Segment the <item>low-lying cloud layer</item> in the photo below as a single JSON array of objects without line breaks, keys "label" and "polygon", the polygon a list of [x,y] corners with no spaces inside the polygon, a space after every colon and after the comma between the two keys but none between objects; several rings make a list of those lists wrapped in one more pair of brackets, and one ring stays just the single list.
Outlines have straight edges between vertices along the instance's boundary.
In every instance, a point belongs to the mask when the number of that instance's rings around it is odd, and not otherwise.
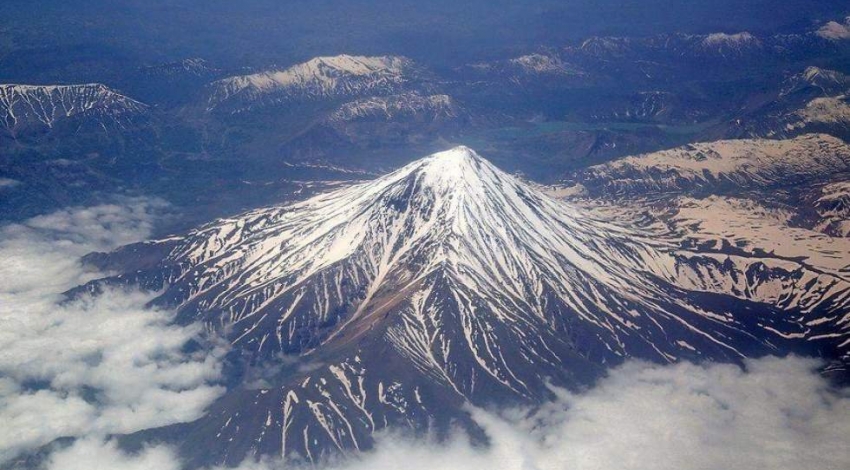
[{"label": "low-lying cloud layer", "polygon": [[[488,411],[469,409],[475,419],[486,431],[492,443],[488,447],[474,446],[460,431],[447,444],[388,434],[380,439],[374,451],[334,464],[325,465],[325,470],[461,470],[485,468],[491,470],[599,470],[624,469],[699,470],[741,468],[836,470],[850,468],[850,451],[845,444],[850,431],[850,395],[833,389],[815,372],[818,361],[791,357],[786,359],[772,358],[748,361],[746,372],[735,366],[679,364],[665,367],[635,361],[615,370],[597,386],[580,395],[557,390],[558,399],[532,413],[521,410]],[[94,469],[180,469],[179,461],[168,447],[148,448],[136,457],[122,453],[110,443],[83,441],[52,456],[49,470]],[[285,465],[279,461],[245,462],[238,470],[302,469],[298,464]]]},{"label": "low-lying cloud layer", "polygon": [[474,449],[461,440],[449,446],[424,446],[388,437],[374,453],[354,464],[334,468],[350,470],[389,469],[403,464],[407,470],[488,468],[492,470],[691,469],[754,468],[789,469],[847,469],[850,461],[846,440],[850,432],[850,396],[836,394],[813,370],[818,363],[798,358],[749,361],[747,373],[732,365],[699,366],[691,364],[660,366],[636,362],[623,366],[586,393],[576,394],[559,391],[557,400],[530,415],[517,411],[496,414],[475,410],[472,414],[493,440],[490,450]]},{"label": "low-lying cloud layer", "polygon": [[61,437],[97,437],[196,419],[222,390],[216,385],[221,369],[215,355],[207,351],[188,354],[183,349],[199,330],[170,325],[171,312],[145,309],[151,295],[138,292],[109,291],[95,298],[85,297],[72,302],[63,302],[62,292],[101,274],[85,270],[78,259],[92,250],[106,250],[148,237],[161,202],[136,199],[117,204],[66,210],[0,228],[0,364],[0,463]]},{"label": "low-lying cloud layer", "polygon": [[48,465],[50,470],[180,470],[179,461],[174,453],[168,448],[163,446],[148,448],[137,454],[129,455],[121,451],[113,441],[104,442],[102,439],[86,438],[76,442],[71,447],[57,451],[51,455]]}]

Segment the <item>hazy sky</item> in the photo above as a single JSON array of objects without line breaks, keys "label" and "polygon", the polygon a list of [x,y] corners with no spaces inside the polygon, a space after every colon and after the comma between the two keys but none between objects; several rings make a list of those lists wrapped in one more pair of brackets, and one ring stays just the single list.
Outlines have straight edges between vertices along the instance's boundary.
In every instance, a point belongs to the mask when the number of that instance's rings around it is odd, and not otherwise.
[{"label": "hazy sky", "polygon": [[674,32],[698,33],[750,31],[754,33],[800,31],[850,13],[850,7],[834,0],[473,0],[467,1],[437,0],[426,2],[410,0],[250,0],[239,1],[163,0],[5,0],[0,3],[0,80],[24,80],[44,76],[66,81],[89,74],[100,76],[101,82],[122,67],[136,68],[139,63],[155,63],[200,56],[226,68],[297,63],[317,55],[356,54],[403,54],[428,65],[443,66],[519,53],[543,46],[556,47],[594,35],[638,36]]}]

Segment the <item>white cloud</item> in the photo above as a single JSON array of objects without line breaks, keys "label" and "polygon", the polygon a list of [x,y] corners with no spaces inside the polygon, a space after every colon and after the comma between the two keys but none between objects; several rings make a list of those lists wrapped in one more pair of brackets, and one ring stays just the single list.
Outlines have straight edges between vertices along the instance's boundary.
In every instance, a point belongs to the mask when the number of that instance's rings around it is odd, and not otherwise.
[{"label": "white cloud", "polygon": [[19,224],[0,226],[0,254],[4,262],[0,264],[0,302],[7,306],[11,302],[27,307],[40,302],[52,303],[57,300],[60,293],[95,277],[96,273],[88,272],[81,267],[78,258],[92,251],[104,251],[148,237],[152,229],[156,214],[163,209],[164,203],[155,200],[131,199],[119,204],[111,204],[92,207],[61,210],[48,215],[38,216]]},{"label": "white cloud", "polygon": [[36,448],[60,437],[103,436],[112,433],[123,433],[200,418],[205,407],[223,391],[215,384],[221,372],[216,352],[183,353],[184,346],[200,332],[197,327],[171,326],[172,312],[145,308],[152,295],[138,292],[111,290],[94,298],[88,297],[65,303],[60,293],[100,274],[84,270],[78,258],[92,250],[105,250],[149,236],[156,214],[163,206],[161,202],[135,199],[118,204],[66,210],[0,228],[0,341],[0,449],[0,462],[24,450]]},{"label": "white cloud", "polygon": [[[723,468],[751,468],[829,470],[850,468],[850,454],[845,441],[850,432],[850,396],[846,391],[834,390],[814,370],[818,362],[793,357],[784,359],[772,358],[748,361],[746,372],[735,366],[715,364],[703,365],[684,364],[662,366],[633,361],[619,368],[590,390],[576,394],[557,389],[558,399],[533,412],[517,409],[492,412],[471,408],[472,417],[485,429],[491,443],[487,447],[473,445],[461,431],[444,443],[386,434],[380,438],[374,451],[323,467],[327,470],[462,470],[484,468],[490,470],[571,470],[650,469],[703,470]],[[53,457],[49,469],[90,468],[177,469],[179,464],[167,446],[151,448],[136,456],[122,454],[112,443],[80,442]],[[296,465],[283,465],[279,460],[246,461],[237,470],[302,469]],[[153,461],[151,455],[172,456],[171,461]],[[78,467],[61,466],[71,456]]]},{"label": "white cloud", "polygon": [[817,35],[823,38],[833,40],[845,40],[850,39],[850,17],[846,18],[844,23],[833,21],[828,22],[817,31]]},{"label": "white cloud", "polygon": [[[833,470],[850,468],[850,451],[845,444],[850,431],[850,395],[832,389],[815,371],[816,361],[791,357],[786,359],[772,358],[749,361],[746,372],[735,366],[681,364],[663,367],[634,361],[612,372],[609,377],[581,395],[557,390],[558,399],[532,414],[522,410],[491,412],[472,410],[473,418],[485,429],[492,443],[487,449],[473,446],[461,433],[444,445],[389,435],[383,437],[374,450],[356,460],[329,466],[329,470],[387,470],[401,468],[408,470],[458,470],[476,468],[495,470],[566,470],[655,469],[697,470],[727,468],[749,468]],[[280,464],[248,462],[240,470],[266,470],[280,468]]]},{"label": "white cloud", "polygon": [[714,365],[701,366],[686,364],[664,367],[633,363],[624,366],[587,393],[578,396],[561,392],[560,399],[519,426],[535,439],[539,468],[554,468],[567,463],[575,470],[616,468],[693,469],[738,468],[811,469],[845,468],[850,458],[845,446],[841,445],[850,431],[850,401],[847,396],[836,396],[814,371],[818,363],[800,358],[749,360],[747,373],[732,365]]},{"label": "white cloud", "polygon": [[95,439],[83,439],[67,449],[58,451],[51,455],[48,465],[51,470],[178,470],[180,466],[176,457],[168,448],[162,446],[147,448],[136,454],[126,454],[118,449],[116,444],[111,441],[105,442]]}]

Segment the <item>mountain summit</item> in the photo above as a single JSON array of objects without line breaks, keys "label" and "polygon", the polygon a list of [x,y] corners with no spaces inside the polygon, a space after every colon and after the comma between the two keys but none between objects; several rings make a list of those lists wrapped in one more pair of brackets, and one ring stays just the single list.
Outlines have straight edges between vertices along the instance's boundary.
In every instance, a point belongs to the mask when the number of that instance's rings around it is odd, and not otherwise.
[{"label": "mountain summit", "polygon": [[[97,282],[137,284],[163,292],[155,303],[179,310],[179,322],[202,322],[209,331],[225,336],[243,359],[245,377],[262,370],[261,379],[232,389],[201,420],[153,435],[175,442],[192,465],[236,464],[248,455],[298,455],[312,462],[344,449],[368,447],[375,431],[398,424],[422,432],[447,430],[454,422],[473,426],[463,411],[464,403],[538,403],[549,395],[545,382],[573,388],[593,380],[609,366],[632,356],[663,363],[687,358],[732,361],[776,351],[819,352],[836,358],[847,345],[846,337],[821,333],[840,331],[841,313],[848,311],[850,288],[843,278],[810,270],[790,260],[689,251],[669,241],[652,239],[632,229],[604,222],[500,170],[465,146],[425,157],[374,181],[354,185],[291,205],[261,209],[209,224],[181,237],[120,250],[110,256],[110,266],[124,265],[128,274]],[[159,263],[146,261],[163,252]]]},{"label": "mountain summit", "polygon": [[76,85],[38,85],[0,84],[0,130],[4,129],[14,134],[22,132],[52,129],[64,122],[76,125],[75,129],[79,133],[81,125],[86,124],[99,129],[122,128],[148,111],[148,107],[101,84],[93,83]]}]

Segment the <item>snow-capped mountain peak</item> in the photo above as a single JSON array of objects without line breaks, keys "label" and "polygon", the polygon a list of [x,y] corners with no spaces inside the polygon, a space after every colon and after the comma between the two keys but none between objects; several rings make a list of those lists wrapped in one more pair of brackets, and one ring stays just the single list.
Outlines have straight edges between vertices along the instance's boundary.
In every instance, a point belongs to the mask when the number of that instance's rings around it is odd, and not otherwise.
[{"label": "snow-capped mountain peak", "polygon": [[[618,328],[632,329],[625,319],[635,315],[701,317],[704,306],[696,308],[671,297],[665,284],[683,284],[687,289],[716,290],[740,277],[726,270],[712,274],[717,278],[733,277],[706,285],[705,274],[675,251],[676,247],[661,240],[652,240],[634,231],[594,219],[571,205],[552,198],[492,165],[467,147],[457,147],[414,162],[384,177],[318,196],[290,206],[263,209],[213,223],[190,234],[170,253],[168,263],[180,270],[167,299],[215,324],[233,323],[229,330],[243,332],[232,339],[262,355],[282,351],[304,351],[347,331],[345,326],[369,317],[365,313],[387,307],[391,293],[409,290],[437,274],[475,300],[478,306],[500,316],[518,316],[530,321],[556,322],[565,319],[553,312],[567,310],[619,338]],[[308,325],[329,321],[332,325],[305,343],[293,325]],[[289,307],[306,291],[316,303],[296,315]],[[609,350],[629,350],[624,342],[601,336]],[[627,334],[642,337],[649,331],[645,326]],[[256,324],[276,318],[276,326],[261,328]],[[730,341],[718,340],[734,350]]]},{"label": "snow-capped mountain peak", "polygon": [[113,125],[121,126],[132,116],[141,114],[147,110],[147,106],[99,83],[72,85],[46,85],[0,84],[0,126],[14,132],[25,127],[29,128],[36,127],[53,128],[58,122],[76,117],[90,117],[97,121],[100,126]]},{"label": "snow-capped mountain peak", "polygon": [[[519,238],[547,235],[530,233],[556,222],[552,219],[542,220],[532,204],[543,195],[534,194],[519,181],[500,171],[469,148],[461,146],[423,158],[377,180],[316,197],[290,207],[256,211],[239,220],[219,222],[209,229],[202,230],[172,256],[176,259],[187,259],[196,264],[234,260],[228,255],[220,259],[220,254],[236,250],[244,262],[249,258],[253,272],[236,290],[251,291],[256,286],[277,278],[295,275],[300,279],[307,278],[363,250],[381,255],[365,259],[367,266],[357,266],[370,276],[381,277],[390,269],[410,262],[409,257],[418,256],[419,276],[448,261],[461,250],[475,252],[459,245],[447,247],[453,237],[471,237],[469,241],[491,240],[488,233],[512,234],[503,242],[491,241],[503,245],[520,243]],[[311,234],[302,240],[294,240],[293,234]],[[480,253],[491,252],[491,248],[479,247]],[[516,253],[525,251],[517,244]],[[281,264],[280,259],[289,259],[288,263]],[[211,242],[217,249],[211,252]]]},{"label": "snow-capped mountain peak", "polygon": [[832,70],[828,70],[813,66],[809,66],[803,71],[801,78],[811,85],[823,88],[827,88],[833,86],[850,86],[850,80],[845,74]]},{"label": "snow-capped mountain peak", "polygon": [[421,159],[377,179],[323,194],[295,204],[261,209],[217,221],[175,239],[138,248],[168,253],[159,264],[113,278],[112,282],[137,283],[162,293],[155,303],[177,308],[181,322],[198,322],[223,335],[252,362],[265,363],[286,354],[321,363],[315,370],[282,374],[273,388],[235,391],[190,428],[216,443],[204,464],[247,455],[299,453],[310,460],[327,449],[361,448],[378,429],[400,422],[421,430],[456,419],[464,402],[482,404],[503,398],[535,400],[546,394],[545,382],[574,386],[595,375],[605,365],[633,356],[662,362],[694,357],[733,361],[783,348],[847,348],[846,312],[850,299],[850,283],[838,275],[812,270],[790,259],[691,251],[674,242],[599,219],[586,210],[544,194],[540,189],[504,172],[462,145]]},{"label": "snow-capped mountain peak", "polygon": [[464,112],[461,106],[450,96],[445,94],[423,95],[417,92],[410,92],[394,95],[376,96],[360,99],[343,104],[328,117],[328,121],[335,123],[374,119],[385,120],[410,119],[420,119],[424,121],[431,121],[455,118]]},{"label": "snow-capped mountain peak", "polygon": [[356,96],[368,92],[376,94],[387,94],[399,91],[409,79],[414,67],[412,60],[398,56],[363,56],[339,55],[338,56],[318,57],[282,70],[272,70],[246,75],[228,77],[213,83],[207,107],[211,110],[229,102],[234,111],[244,110],[262,102],[281,102],[299,99],[330,97]]},{"label": "snow-capped mountain peak", "polygon": [[825,69],[814,66],[810,66],[805,68],[802,72],[790,76],[784,83],[779,96],[783,98],[796,94],[803,94],[805,98],[811,98],[815,96],[823,96],[832,97],[850,92],[850,77],[838,71]]},{"label": "snow-capped mountain peak", "polygon": [[446,193],[454,191],[467,190],[484,184],[482,180],[493,176],[493,167],[479,156],[471,149],[465,146],[459,146],[448,150],[437,153],[420,161],[417,171],[422,177],[423,184],[432,190]]},{"label": "snow-capped mountain peak", "polygon": [[702,44],[709,47],[718,47],[722,46],[733,47],[741,47],[741,46],[758,44],[759,40],[749,32],[741,32],[732,34],[724,33],[713,33],[708,35],[702,40]]}]

